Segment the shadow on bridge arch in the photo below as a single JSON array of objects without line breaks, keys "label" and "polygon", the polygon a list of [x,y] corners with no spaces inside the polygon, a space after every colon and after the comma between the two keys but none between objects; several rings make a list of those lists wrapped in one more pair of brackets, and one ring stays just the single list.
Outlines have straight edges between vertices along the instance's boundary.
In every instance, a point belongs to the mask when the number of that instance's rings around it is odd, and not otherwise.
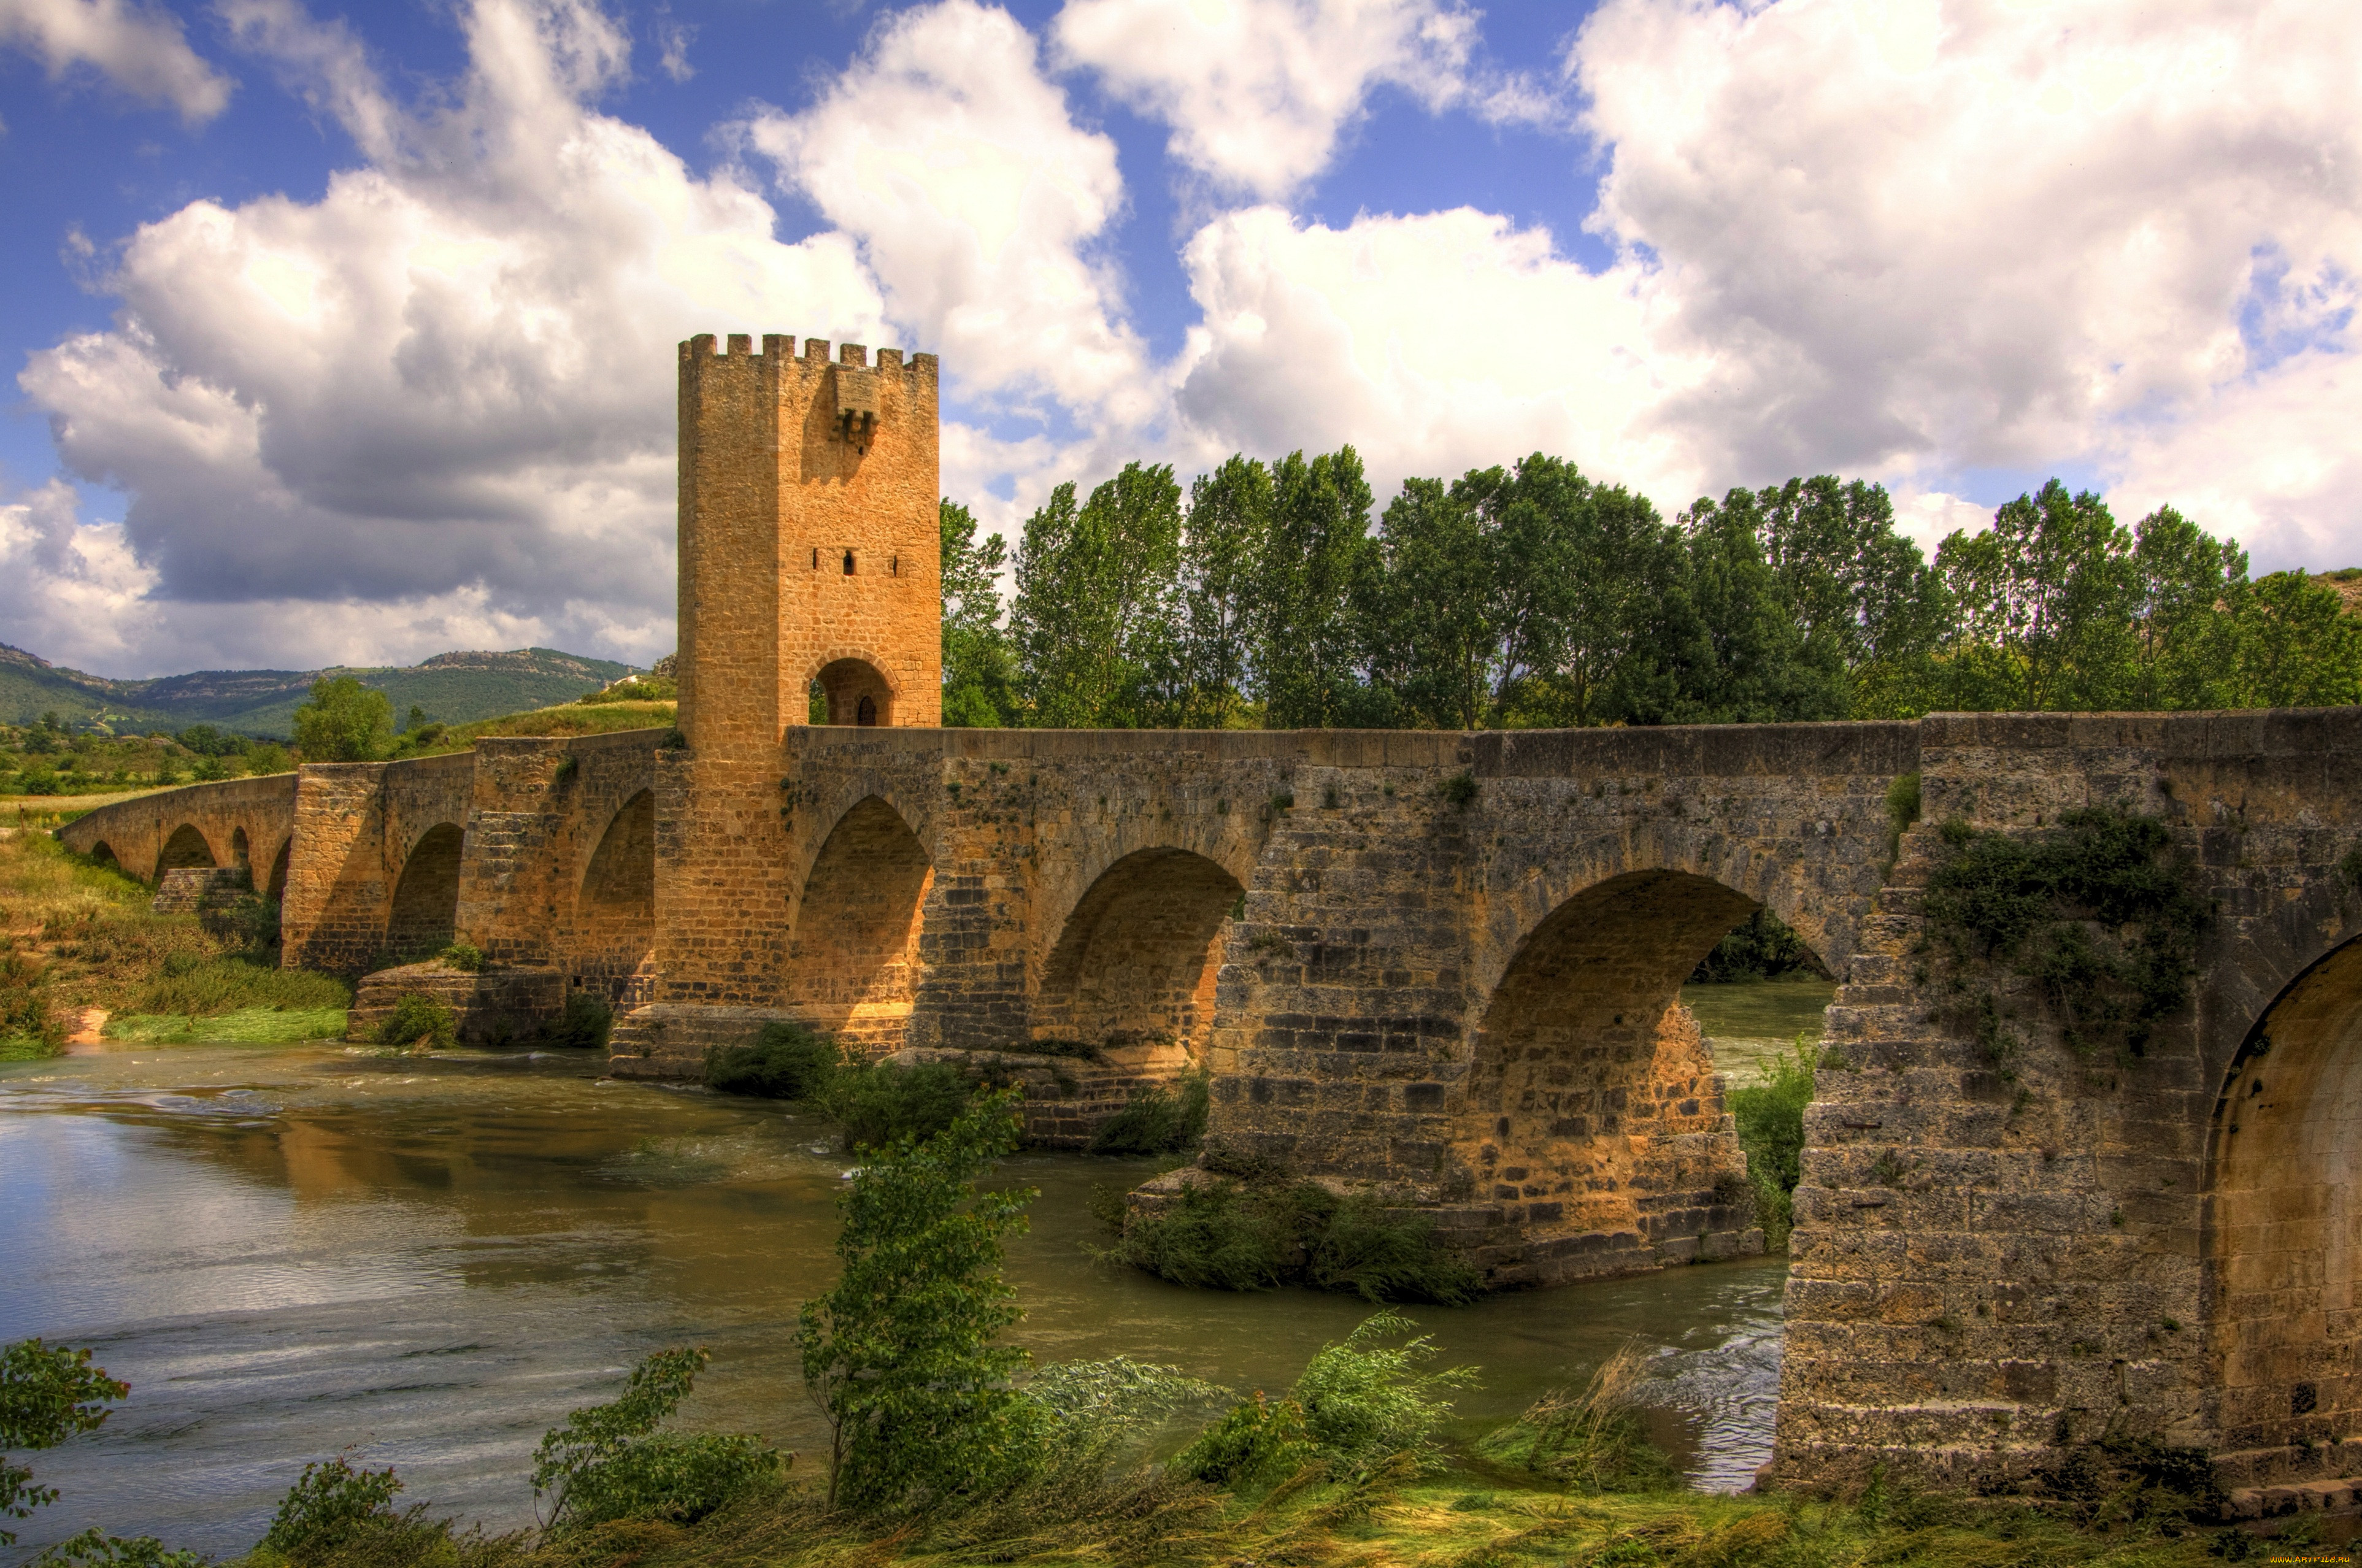
[{"label": "shadow on bridge arch", "polygon": [[2312,1443],[2345,1435],[2362,1406],[2362,936],[2335,948],[2288,985],[2255,1025],[2228,1071],[2213,1111],[2203,1253],[2209,1356],[2215,1373],[2217,1447],[2232,1451],[2292,1449],[2309,1458]]},{"label": "shadow on bridge arch", "polygon": [[1032,1011],[1032,1039],[1065,1040],[1112,1048],[1164,1043],[1182,1046],[1191,1060],[1201,1059],[1213,1016],[1221,935],[1243,891],[1239,880],[1212,859],[1177,847],[1145,848],[1119,859],[1097,878],[1078,900],[1044,964]]},{"label": "shadow on bridge arch", "polygon": [[[1694,1018],[1679,1004],[1683,986],[1721,940],[1760,908],[1754,900],[1705,876],[1655,868],[1617,875],[1571,896],[1537,924],[1515,952],[1482,1017],[1450,1152],[1481,1203],[1498,1206],[1529,1241],[1600,1235],[1606,1254],[1628,1247],[1704,1250],[1716,1256],[1760,1248],[1742,1152],[1726,1124],[1717,1070]],[[1538,1268],[1538,1283],[1566,1272],[1637,1265],[1605,1254],[1578,1268],[1572,1260]]]},{"label": "shadow on bridge arch", "polygon": [[160,881],[165,872],[174,869],[215,867],[218,863],[207,839],[192,823],[178,826],[167,840],[159,855],[154,879]]},{"label": "shadow on bridge arch", "polygon": [[621,999],[629,981],[647,965],[654,948],[656,872],[655,800],[652,790],[641,790],[622,804],[609,823],[589,861],[577,900],[577,920],[580,934],[575,965],[580,982],[596,978],[612,1001]]},{"label": "shadow on bridge arch", "polygon": [[431,827],[416,842],[406,859],[389,910],[386,946],[400,961],[414,961],[436,954],[455,940],[464,834],[458,825],[447,823]]},{"label": "shadow on bridge arch", "polygon": [[848,1047],[874,1052],[899,1048],[906,1032],[916,985],[921,917],[934,876],[931,859],[913,829],[893,807],[873,793],[851,806],[825,839],[806,879],[789,941],[785,989],[787,1005],[815,1026],[835,1032]]},{"label": "shadow on bridge arch", "polygon": [[271,863],[265,889],[265,897],[274,901],[283,900],[292,861],[293,837],[291,833],[280,845]]}]

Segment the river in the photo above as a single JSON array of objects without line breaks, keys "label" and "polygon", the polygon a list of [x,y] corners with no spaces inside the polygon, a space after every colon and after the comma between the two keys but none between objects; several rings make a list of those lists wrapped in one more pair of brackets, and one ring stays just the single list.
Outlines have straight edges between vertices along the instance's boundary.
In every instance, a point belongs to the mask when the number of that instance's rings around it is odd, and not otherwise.
[{"label": "river", "polygon": [[[0,1336],[84,1344],[133,1392],[100,1432],[26,1459],[63,1497],[18,1530],[31,1547],[94,1523],[224,1555],[250,1546],[303,1463],[352,1446],[359,1462],[397,1466],[414,1500],[501,1529],[532,1522],[528,1453],[568,1409],[611,1397],[635,1358],[676,1343],[708,1345],[714,1360],[682,1419],[697,1428],[761,1431],[788,1448],[813,1449],[820,1428],[802,1395],[790,1341],[798,1302],[832,1277],[835,1198],[848,1165],[818,1118],[776,1104],[602,1079],[589,1055],[463,1052],[392,1059],[333,1044],[274,1048],[199,1044],[132,1047],[0,1068]],[[1575,1384],[1628,1339],[1650,1348],[1660,1436],[1705,1486],[1743,1487],[1769,1452],[1783,1271],[1778,1260],[1716,1264],[1414,1312],[1451,1363],[1479,1366],[1484,1384],[1458,1399],[1464,1436],[1506,1419],[1548,1386]],[[1091,1187],[1136,1184],[1153,1165],[1043,1153],[1011,1159],[1007,1176],[1041,1191],[1007,1271],[1028,1314],[1013,1336],[1041,1361],[1131,1354],[1246,1390],[1285,1388],[1313,1351],[1347,1332],[1367,1309],[1355,1300],[1297,1290],[1251,1296],[1187,1291],[1092,1258]]]}]

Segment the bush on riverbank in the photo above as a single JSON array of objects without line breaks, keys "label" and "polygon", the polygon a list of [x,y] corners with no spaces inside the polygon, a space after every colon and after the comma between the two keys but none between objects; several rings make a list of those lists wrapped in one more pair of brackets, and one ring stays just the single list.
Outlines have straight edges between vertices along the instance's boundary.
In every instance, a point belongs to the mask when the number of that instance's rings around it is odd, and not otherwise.
[{"label": "bush on riverbank", "polygon": [[1119,1209],[1104,1216],[1120,1232],[1105,1255],[1186,1286],[1242,1291],[1270,1289],[1289,1283],[1362,1296],[1372,1302],[1409,1301],[1461,1306],[1483,1292],[1483,1276],[1434,1235],[1431,1223],[1420,1215],[1389,1211],[1366,1194],[1341,1198],[1318,1183],[1285,1179],[1241,1180],[1217,1176],[1183,1185],[1160,1211],[1124,1220]]},{"label": "bush on riverbank", "polygon": [[702,1080],[719,1092],[807,1102],[840,1124],[846,1151],[887,1147],[906,1137],[931,1138],[950,1125],[969,1100],[975,1088],[953,1066],[940,1062],[905,1066],[889,1061],[849,1062],[831,1036],[785,1020],[767,1025],[752,1043],[709,1050]]},{"label": "bush on riverbank", "polygon": [[392,1012],[379,1024],[375,1037],[378,1044],[392,1049],[448,1048],[456,1039],[454,1016],[449,1009],[432,998],[417,992],[400,996]]},{"label": "bush on riverbank", "polygon": [[727,1094],[793,1100],[816,1100],[823,1097],[829,1077],[843,1063],[843,1054],[833,1040],[801,1024],[781,1021],[766,1025],[754,1042],[744,1045],[711,1047],[706,1055],[702,1077],[707,1087]]},{"label": "bush on riverbank", "polygon": [[1204,1136],[1209,1110],[1209,1074],[1202,1069],[1185,1073],[1172,1087],[1151,1086],[1135,1092],[1129,1104],[1100,1128],[1089,1146],[1090,1154],[1104,1155],[1148,1155],[1183,1152],[1196,1147]]},{"label": "bush on riverbank", "polygon": [[1638,1347],[1628,1343],[1599,1366],[1580,1396],[1553,1388],[1534,1402],[1513,1423],[1487,1436],[1476,1446],[1485,1457],[1554,1482],[1586,1496],[1674,1490],[1682,1485],[1682,1477],[1664,1454],[1650,1442],[1635,1396],[1646,1367]]},{"label": "bush on riverbank", "polygon": [[1784,1250],[1793,1226],[1793,1193],[1799,1181],[1805,1112],[1813,1099],[1819,1048],[1800,1032],[1790,1046],[1762,1062],[1760,1078],[1729,1091],[1726,1100],[1736,1120],[1740,1143],[1747,1154],[1757,1214],[1770,1251]]},{"label": "bush on riverbank", "polygon": [[613,1010],[604,999],[587,991],[569,990],[558,1018],[542,1030],[542,1043],[558,1048],[593,1050],[605,1049],[613,1024]]}]

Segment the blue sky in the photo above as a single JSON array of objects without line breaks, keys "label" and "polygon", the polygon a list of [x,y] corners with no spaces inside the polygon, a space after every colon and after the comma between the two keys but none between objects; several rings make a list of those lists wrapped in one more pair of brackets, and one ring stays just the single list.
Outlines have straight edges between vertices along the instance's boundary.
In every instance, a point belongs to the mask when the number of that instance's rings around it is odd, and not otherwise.
[{"label": "blue sky", "polygon": [[1696,494],[1828,470],[1888,483],[1907,527],[1928,544],[2051,473],[2105,491],[2126,522],[2164,501],[2249,544],[2259,569],[2362,562],[2350,432],[2362,418],[2350,337],[2362,234],[2350,86],[2362,66],[2362,22],[2316,7],[1769,0],[1455,5],[1447,0],[1031,0],[1027,5],[442,0],[348,8],[289,0],[0,0],[0,315],[19,391],[0,427],[0,640],[106,674],[387,659],[531,642],[644,660],[671,648],[669,344],[696,331],[785,330],[941,351],[947,378],[944,488],[1007,532],[1060,480],[1096,480],[1132,456],[1179,466],[1353,442],[1380,486],[1549,450],[1649,493],[1669,515]]}]

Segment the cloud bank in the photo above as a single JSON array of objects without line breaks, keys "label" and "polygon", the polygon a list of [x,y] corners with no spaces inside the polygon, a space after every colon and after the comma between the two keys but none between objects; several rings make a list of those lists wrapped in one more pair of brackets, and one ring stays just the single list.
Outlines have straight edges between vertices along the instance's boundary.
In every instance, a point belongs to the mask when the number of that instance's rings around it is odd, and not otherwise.
[{"label": "cloud bank", "polygon": [[[41,651],[129,674],[187,664],[413,657],[445,647],[542,642],[645,658],[670,648],[671,343],[692,331],[784,331],[941,351],[949,382],[945,488],[1009,527],[1059,478],[1096,479],[1133,455],[1182,464],[1354,442],[1382,483],[1555,451],[1675,509],[1698,492],[1828,469],[1885,480],[1924,536],[1976,515],[1959,497],[1976,471],[2097,473],[2128,517],[2162,500],[2249,540],[2262,565],[2362,561],[2350,433],[2362,420],[2351,325],[2362,254],[2362,127],[2344,104],[2362,67],[2362,17],[2293,4],[2176,6],[1607,0],[1529,78],[1484,75],[1479,14],[1437,0],[1072,0],[1040,36],[977,0],[938,0],[893,14],[800,108],[753,107],[722,129],[733,158],[701,177],[646,132],[595,106],[630,67],[622,27],[590,0],[474,0],[465,78],[415,107],[388,93],[359,40],[283,0],[224,0],[228,35],[362,149],[315,201],[194,202],[127,238],[104,285],[121,302],[115,326],[40,348],[20,379],[72,474],[127,498],[119,525],[83,517],[61,484],[0,507],[1,613]],[[1292,204],[1331,168],[1383,90],[1424,114],[1566,118],[1565,168],[1537,179],[1599,178],[1588,226],[1615,259],[1586,268],[1551,231],[1471,207],[1310,222]],[[1160,180],[1187,196],[1175,246],[1194,324],[1170,358],[1149,350],[1115,247],[1135,188]],[[1164,164],[1134,167],[1090,116],[1096,93],[1164,127]],[[71,0],[0,0],[0,29],[23,14],[160,16]],[[772,202],[789,196],[819,214],[820,233],[782,243]]]}]

